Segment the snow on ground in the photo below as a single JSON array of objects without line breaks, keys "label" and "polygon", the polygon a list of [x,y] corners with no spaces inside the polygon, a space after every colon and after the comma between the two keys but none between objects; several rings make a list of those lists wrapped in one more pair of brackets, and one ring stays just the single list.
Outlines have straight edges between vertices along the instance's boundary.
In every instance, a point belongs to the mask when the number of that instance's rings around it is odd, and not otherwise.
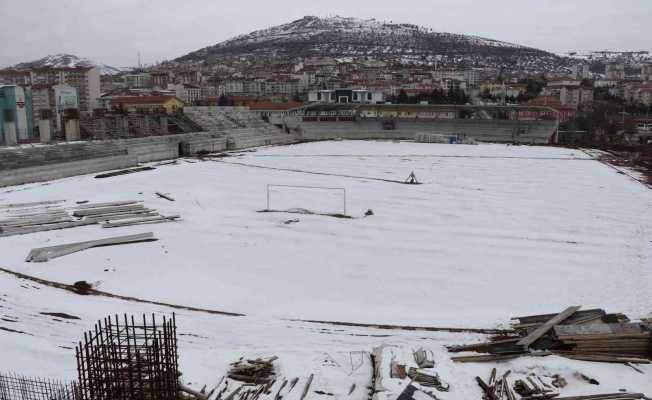
[{"label": "snow on ground", "polygon": [[[0,239],[4,265],[18,271],[61,282],[89,281],[106,291],[160,301],[272,317],[387,323],[459,326],[491,326],[512,316],[560,310],[571,304],[602,307],[640,317],[651,311],[652,261],[652,192],[577,150],[496,145],[471,146],[380,142],[328,142],[264,149],[216,161],[164,166],[154,171],[103,179],[84,176],[0,191],[2,203],[56,199],[101,201],[140,199],[167,214],[182,214],[183,222],[108,230],[93,226]],[[346,189],[347,213],[356,218],[348,220],[323,216],[256,212],[266,207],[267,184],[318,186]],[[23,262],[31,248],[153,230],[159,242],[94,249],[39,264]],[[313,211],[341,213],[337,194],[307,189],[300,196]],[[273,189],[270,208],[280,209],[300,207],[304,201],[287,201],[282,189]],[[423,185],[406,185],[367,178],[402,180],[413,170]],[[356,178],[250,167],[242,164],[364,177]],[[153,195],[158,191],[170,193],[177,201],[169,202]],[[368,208],[376,215],[362,218]],[[300,223],[283,224],[296,217]]]},{"label": "snow on ground", "polygon": [[[367,363],[354,370],[356,353],[383,344],[411,350],[422,346],[435,352],[438,373],[454,387],[445,399],[480,398],[474,375],[488,376],[493,364],[453,365],[443,346],[480,340],[480,335],[376,330],[292,322],[289,318],[464,327],[506,326],[510,316],[556,312],[574,303],[643,318],[652,311],[652,214],[652,191],[575,149],[495,145],[455,145],[341,141],[266,148],[212,161],[160,166],[156,170],[104,179],[82,176],[45,183],[0,189],[0,204],[65,199],[70,206],[81,199],[96,202],[138,199],[166,214],[182,214],[182,222],[111,229],[90,226],[0,239],[3,267],[59,282],[89,281],[108,292],[164,302],[243,313],[247,317],[229,317],[190,312],[178,313],[181,365],[186,380],[201,386],[217,381],[229,363],[243,356],[279,355],[281,372],[287,377],[316,375],[317,387],[343,398],[353,381],[362,387],[369,372]],[[0,369],[61,378],[74,377],[73,346],[93,322],[110,314],[171,313],[170,309],[105,298],[83,297],[0,274],[0,326],[26,333],[0,331]],[[607,392],[623,389],[652,392],[650,380],[625,366],[596,364],[549,357],[502,362],[500,369],[562,373],[572,383],[563,394]],[[268,184],[345,188],[349,220],[319,215],[256,212],[265,208]],[[155,242],[93,249],[37,264],[23,262],[31,248],[150,231],[161,240]],[[271,188],[271,208],[303,207],[322,212],[339,213],[339,196],[331,191]],[[602,381],[601,387],[590,387],[571,378],[577,370]],[[81,320],[56,320],[39,312],[63,312],[78,316]],[[423,185],[399,185],[412,170]],[[172,203],[154,196],[155,191],[168,193],[177,200]],[[367,398],[362,390],[351,397]],[[375,215],[362,217],[369,208]]]},{"label": "snow on ground", "polygon": [[[198,390],[206,384],[210,390],[228,370],[228,364],[241,358],[278,356],[278,374],[289,379],[299,376],[301,389],[310,373],[316,376],[311,390],[335,393],[335,399],[363,400],[368,398],[366,387],[370,384],[371,368],[368,357],[373,347],[384,345],[402,355],[397,361],[413,364],[410,352],[421,347],[433,353],[436,364],[435,370],[451,387],[450,393],[436,393],[440,399],[462,400],[482,397],[474,379],[476,375],[486,378],[494,366],[501,372],[511,369],[513,380],[533,372],[542,375],[562,374],[570,383],[561,393],[568,395],[614,392],[623,389],[638,392],[652,392],[649,376],[652,372],[652,365],[639,365],[643,375],[626,366],[575,361],[556,357],[518,359],[499,363],[454,364],[444,346],[478,341],[487,339],[477,334],[365,329],[295,322],[263,317],[231,317],[176,310],[176,318],[182,379]],[[77,378],[73,347],[98,319],[117,313],[170,315],[174,310],[168,308],[97,297],[84,297],[64,291],[16,279],[6,274],[0,274],[0,325],[25,333],[0,332],[0,371],[12,371],[31,375],[68,380]],[[577,372],[598,379],[601,386],[587,385],[573,376]],[[41,315],[42,312],[66,313],[81,318],[75,321]],[[399,390],[406,383],[395,379],[383,384],[390,389]],[[352,383],[356,383],[356,392],[347,396]],[[385,370],[390,360],[383,359]],[[310,395],[308,399],[317,399],[317,395]]]}]

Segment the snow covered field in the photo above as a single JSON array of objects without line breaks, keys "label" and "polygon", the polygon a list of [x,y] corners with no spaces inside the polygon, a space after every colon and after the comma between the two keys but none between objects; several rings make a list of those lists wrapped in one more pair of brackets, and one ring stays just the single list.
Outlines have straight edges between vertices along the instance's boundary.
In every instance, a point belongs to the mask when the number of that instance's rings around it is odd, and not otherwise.
[{"label": "snow covered field", "polygon": [[[634,318],[650,316],[652,309],[652,191],[580,151],[560,148],[493,145],[455,145],[342,141],[267,148],[210,161],[161,166],[155,170],[105,179],[82,176],[47,183],[0,189],[0,204],[52,200],[101,202],[140,199],[165,214],[182,214],[182,222],[109,229],[94,226],[0,238],[1,267],[66,284],[85,279],[103,291],[150,300],[247,314],[243,317],[225,317],[186,312],[178,316],[182,370],[189,381],[210,384],[222,375],[227,364],[243,355],[279,355],[288,376],[319,368],[318,385],[344,393],[359,376],[349,368],[351,353],[384,343],[414,348],[424,346],[433,350],[442,369],[437,371],[456,388],[446,398],[480,398],[473,376],[488,376],[491,365],[452,365],[442,345],[478,340],[481,335],[390,331],[338,327],[286,321],[296,319],[464,327],[506,327],[511,316],[557,312],[572,304],[623,312]],[[0,369],[50,376],[74,377],[72,346],[95,320],[113,313],[172,312],[165,308],[103,298],[85,298],[0,274],[0,326],[26,333],[0,332]],[[269,184],[345,188],[348,219],[319,215],[257,212],[265,208]],[[527,371],[529,367],[553,371],[585,370],[602,378],[601,392],[623,388],[652,392],[650,380],[625,366],[599,365],[550,357],[543,359],[523,359],[503,364],[508,369]],[[151,231],[161,240],[156,242],[92,249],[42,263],[23,262],[31,248]],[[325,213],[341,213],[341,196],[332,191],[272,188],[270,209],[302,208]],[[75,314],[82,320],[58,321],[38,314],[47,311]],[[588,393],[586,386],[572,381],[568,393]],[[413,170],[422,185],[400,184]],[[324,366],[324,353],[336,360],[332,371]],[[168,193],[177,200],[172,203],[153,195],[157,192]],[[369,208],[375,215],[363,217]]]}]

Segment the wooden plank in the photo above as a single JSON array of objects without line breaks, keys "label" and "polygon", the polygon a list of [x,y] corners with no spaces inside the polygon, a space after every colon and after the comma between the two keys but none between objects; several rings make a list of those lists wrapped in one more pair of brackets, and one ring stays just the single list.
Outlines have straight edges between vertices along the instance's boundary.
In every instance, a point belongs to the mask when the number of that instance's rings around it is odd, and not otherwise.
[{"label": "wooden plank", "polygon": [[556,325],[562,322],[579,310],[582,306],[573,306],[568,308],[546,322],[531,333],[522,339],[517,342],[517,345],[521,345],[526,349],[537,340],[544,335]]},{"label": "wooden plank", "polygon": [[106,217],[87,217],[86,220],[94,220],[99,223],[103,223],[123,220],[130,219],[142,218],[151,217],[156,217],[161,216],[156,212],[152,211],[148,211],[148,212],[132,214],[126,214],[114,215]]},{"label": "wooden plank", "polygon": [[498,400],[498,399],[489,386],[478,376],[475,377],[476,381],[481,388],[487,398],[491,400]]},{"label": "wooden plank", "polygon": [[167,200],[170,201],[174,202],[175,200],[175,199],[166,194],[161,193],[159,192],[154,193],[159,197]]},{"label": "wooden plank", "polygon": [[56,200],[52,201],[31,202],[27,203],[20,203],[6,204],[0,205],[0,208],[24,208],[37,206],[48,205],[56,204],[61,203],[66,201],[64,200]]},{"label": "wooden plank", "polygon": [[585,355],[563,354],[559,354],[566,358],[583,361],[601,362],[612,363],[622,363],[645,364],[650,364],[651,362],[649,359],[633,357],[619,357],[603,355]]},{"label": "wooden plank", "polygon": [[156,168],[148,166],[144,166],[146,167],[139,167],[121,170],[105,173],[100,174],[95,176],[95,178],[99,179],[118,176],[123,175],[146,171],[154,170]]},{"label": "wooden plank", "polygon": [[73,222],[67,222],[51,224],[20,228],[10,229],[5,230],[0,228],[0,237],[4,237],[18,235],[40,232],[53,230],[64,229],[95,224],[98,223],[95,221],[77,221]]},{"label": "wooden plank", "polygon": [[73,215],[79,217],[89,216],[96,215],[119,212],[141,210],[145,208],[141,203],[136,205],[131,205],[101,208],[91,209],[78,210],[74,211]]},{"label": "wooden plank", "polygon": [[499,361],[510,360],[515,359],[521,357],[542,357],[551,355],[554,353],[547,351],[541,351],[532,353],[526,352],[515,354],[499,354],[481,355],[465,356],[451,357],[452,361],[461,363],[476,362],[486,362]]},{"label": "wooden plank", "polygon": [[594,324],[582,325],[558,325],[553,328],[557,337],[570,336],[600,335],[611,334],[628,334],[645,332],[644,331],[640,323],[592,323]]},{"label": "wooden plank", "polygon": [[567,397],[559,397],[555,400],[621,400],[640,399],[644,399],[645,395],[642,393],[625,393],[621,392],[619,393],[600,394],[594,395],[573,396]]},{"label": "wooden plank", "polygon": [[306,397],[309,391],[309,389],[313,380],[314,376],[314,374],[311,374],[308,379],[303,392],[300,398],[300,400],[304,400]]},{"label": "wooden plank", "polygon": [[116,222],[109,222],[102,224],[102,228],[111,228],[128,226],[150,224],[172,222],[181,218],[180,215],[176,215],[172,216],[160,216],[144,218],[134,219]]},{"label": "wooden plank", "polygon": [[[601,309],[590,309],[578,311],[564,322],[568,324],[573,324],[577,321],[584,321],[593,319],[597,316],[598,318],[606,315],[605,311]],[[540,315],[536,315],[517,317],[512,317],[511,320],[518,320],[519,324],[516,325],[522,325],[541,324],[556,316],[558,314],[544,314]]]},{"label": "wooden plank", "polygon": [[125,201],[108,202],[102,203],[90,203],[78,206],[74,209],[78,210],[96,208],[114,207],[119,206],[129,205],[138,203],[142,203],[142,200],[129,200]]}]

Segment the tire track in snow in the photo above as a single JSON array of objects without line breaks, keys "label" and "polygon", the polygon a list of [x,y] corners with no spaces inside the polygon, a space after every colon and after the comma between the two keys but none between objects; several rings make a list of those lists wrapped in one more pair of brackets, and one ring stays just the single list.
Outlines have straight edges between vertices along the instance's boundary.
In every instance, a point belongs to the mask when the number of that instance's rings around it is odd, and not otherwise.
[{"label": "tire track in snow", "polygon": [[[248,315],[244,314],[181,305],[148,300],[91,289],[82,294],[72,285],[67,284],[44,279],[33,276],[20,273],[4,268],[0,268],[0,272],[22,279],[37,283],[45,286],[68,291],[80,295],[91,295],[116,299],[131,302],[161,306],[180,310],[227,316],[240,317],[244,317]],[[328,321],[301,319],[284,319],[288,321],[315,324],[337,326],[357,327],[386,330],[424,331],[435,332],[466,333],[493,334],[501,334],[514,332],[511,330],[484,328],[465,328],[395,325],[352,322]]]}]

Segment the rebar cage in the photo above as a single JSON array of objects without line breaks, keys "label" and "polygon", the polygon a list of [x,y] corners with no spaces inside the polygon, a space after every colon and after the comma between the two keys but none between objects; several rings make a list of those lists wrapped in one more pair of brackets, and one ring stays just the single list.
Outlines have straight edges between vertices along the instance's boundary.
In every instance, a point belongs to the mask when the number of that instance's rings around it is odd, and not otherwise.
[{"label": "rebar cage", "polygon": [[76,400],[78,397],[76,391],[76,387],[74,383],[63,382],[55,380],[32,377],[27,377],[15,374],[6,374],[0,373],[0,400]]},{"label": "rebar cage", "polygon": [[116,314],[114,318],[109,317],[98,322],[91,331],[87,332],[76,348],[76,357],[79,375],[78,386],[81,400],[176,400],[178,392],[178,360],[175,315],[170,318],[163,317],[163,323],[157,326],[156,317],[152,314],[150,322],[144,314],[141,322],[136,323],[133,316],[129,319],[126,314],[122,320]]}]

